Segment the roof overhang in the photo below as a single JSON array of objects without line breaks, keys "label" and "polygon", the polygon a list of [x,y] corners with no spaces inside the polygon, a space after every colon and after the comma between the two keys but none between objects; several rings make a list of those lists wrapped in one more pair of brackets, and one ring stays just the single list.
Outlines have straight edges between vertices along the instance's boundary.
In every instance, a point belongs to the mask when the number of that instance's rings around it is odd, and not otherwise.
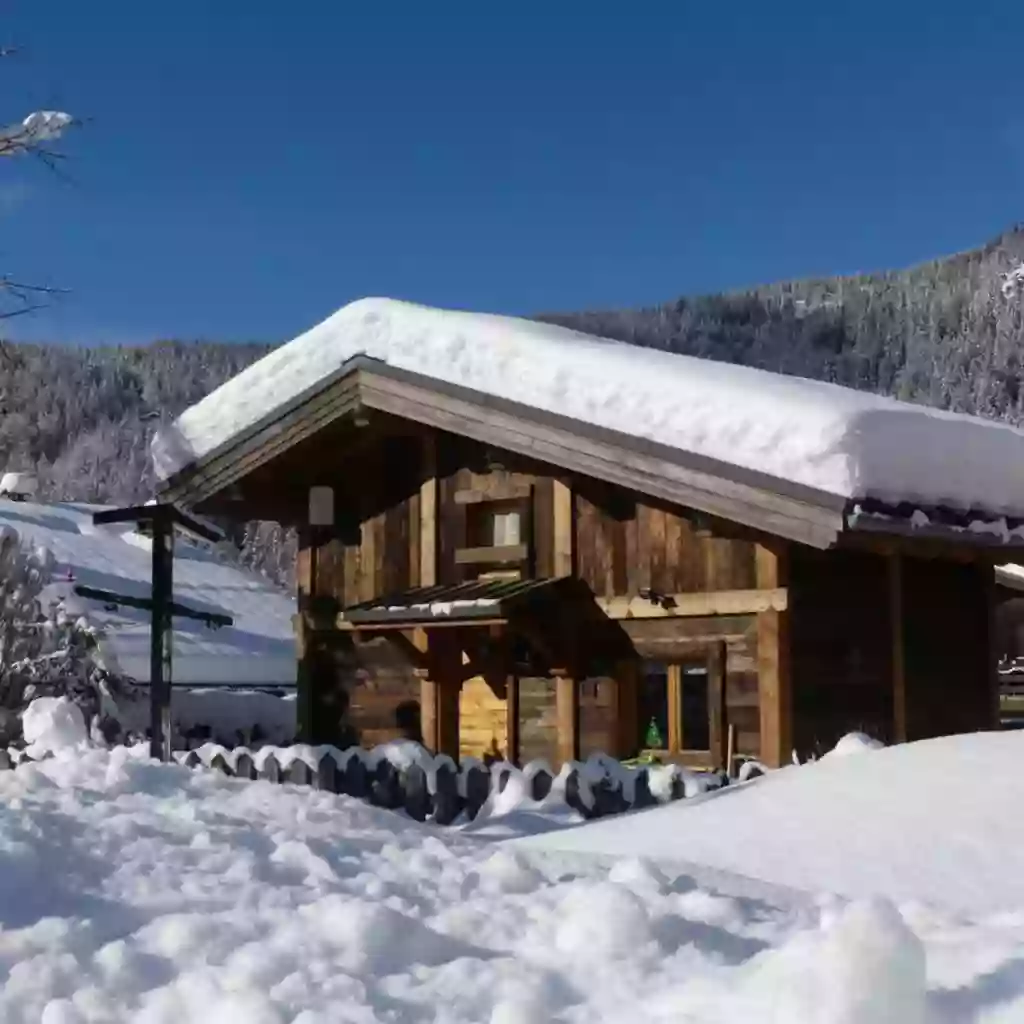
[{"label": "roof overhang", "polygon": [[831,547],[843,529],[846,501],[842,497],[699,455],[406,371],[360,355],[320,383],[269,414],[240,435],[185,467],[165,482],[160,493],[161,500],[195,507],[219,494],[250,473],[332,423],[365,410],[375,410],[461,436],[765,532],[821,548]]},{"label": "roof overhang", "polygon": [[386,629],[433,628],[454,625],[487,625],[504,623],[521,608],[534,603],[537,599],[571,591],[572,581],[566,577],[540,579],[469,581],[458,584],[415,588],[396,594],[349,606],[339,615],[338,626],[349,629]]},{"label": "roof overhang", "polygon": [[821,549],[832,547],[843,533],[888,536],[898,540],[935,541],[1009,557],[1024,549],[1024,538],[1009,542],[997,532],[963,525],[938,516],[923,526],[911,517],[865,503],[749,469],[401,369],[365,356],[356,356],[326,378],[262,418],[245,431],[182,469],[163,484],[160,499],[193,508],[225,492],[230,486],[328,426],[366,411],[377,411],[457,435],[735,523]]}]

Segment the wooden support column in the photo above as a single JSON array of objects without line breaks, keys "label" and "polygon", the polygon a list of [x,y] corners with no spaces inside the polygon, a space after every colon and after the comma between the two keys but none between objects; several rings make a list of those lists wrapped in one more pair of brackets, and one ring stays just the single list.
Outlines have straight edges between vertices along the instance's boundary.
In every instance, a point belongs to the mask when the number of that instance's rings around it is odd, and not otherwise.
[{"label": "wooden support column", "polygon": [[639,702],[638,681],[640,666],[636,658],[629,658],[617,662],[614,669],[614,702],[616,749],[611,753],[620,758],[628,758],[634,756],[642,745],[640,741],[638,720]]},{"label": "wooden support column", "polygon": [[984,583],[986,598],[986,644],[984,666],[984,677],[989,693],[989,722],[988,729],[997,730],[1001,727],[1000,681],[998,670],[999,653],[996,646],[997,636],[996,614],[998,605],[998,596],[994,566],[984,563],[978,566],[978,571],[985,573]]},{"label": "wooden support column", "polygon": [[574,562],[573,555],[573,494],[570,485],[557,478],[553,478],[553,576],[558,577],[572,575]]},{"label": "wooden support column", "polygon": [[[786,610],[770,609],[757,613],[757,649],[761,760],[768,766],[777,767],[790,761],[793,748],[793,710],[790,659],[790,614],[787,601]],[[788,586],[787,552],[784,541],[770,547],[759,544],[756,549],[756,565],[757,585],[759,589],[772,589]]]},{"label": "wooden support column", "polygon": [[555,683],[557,740],[557,756],[560,764],[579,759],[580,749],[580,709],[579,686],[574,672],[568,668],[557,668],[550,671]]},{"label": "wooden support column", "polygon": [[727,661],[726,643],[720,641],[711,645],[707,658],[709,709],[710,750],[713,767],[723,769],[731,774],[731,765],[727,764],[728,724],[726,699]]},{"label": "wooden support column", "polygon": [[906,742],[908,738],[908,713],[906,683],[903,584],[903,566],[901,554],[893,551],[887,557],[888,593],[888,616],[890,637],[893,708],[893,741]]},{"label": "wooden support column", "polygon": [[423,437],[423,476],[419,493],[418,555],[419,559],[419,585],[423,587],[434,586],[438,582],[437,575],[438,524],[437,511],[438,500],[436,435],[432,431]]},{"label": "wooden support column", "polygon": [[424,744],[435,753],[445,754],[457,760],[460,752],[459,701],[462,681],[461,648],[457,629],[443,629],[430,632],[426,668],[415,670],[420,682],[421,724]]},{"label": "wooden support column", "polygon": [[171,760],[172,727],[171,720],[172,652],[173,555],[174,547],[174,526],[169,513],[156,515],[152,523],[152,593],[150,671],[151,724],[150,757],[167,762]]},{"label": "wooden support column", "polygon": [[298,613],[295,617],[296,671],[296,729],[299,742],[311,744],[314,740],[313,729],[314,685],[312,659],[312,642],[310,618],[310,599],[313,593],[314,552],[309,529],[300,532],[299,547],[296,564],[296,593]]}]

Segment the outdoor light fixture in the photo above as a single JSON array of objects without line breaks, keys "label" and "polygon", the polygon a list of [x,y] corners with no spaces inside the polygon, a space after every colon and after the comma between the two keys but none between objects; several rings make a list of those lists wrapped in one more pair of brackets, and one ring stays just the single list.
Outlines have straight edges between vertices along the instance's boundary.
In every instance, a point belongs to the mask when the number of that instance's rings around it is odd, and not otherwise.
[{"label": "outdoor light fixture", "polygon": [[329,486],[314,486],[309,489],[309,504],[308,515],[309,525],[316,527],[333,526],[335,521],[334,496],[334,489]]}]

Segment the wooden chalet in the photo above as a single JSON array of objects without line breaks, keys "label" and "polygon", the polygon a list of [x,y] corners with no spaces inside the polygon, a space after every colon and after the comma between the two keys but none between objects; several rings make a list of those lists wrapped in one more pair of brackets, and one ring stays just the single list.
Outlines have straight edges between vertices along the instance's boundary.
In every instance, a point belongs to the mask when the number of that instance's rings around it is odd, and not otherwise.
[{"label": "wooden chalet", "polygon": [[914,521],[909,508],[849,499],[358,356],[168,477],[160,497],[217,518],[277,520],[300,530],[297,632],[300,733],[308,742],[373,745],[399,736],[420,736],[429,748],[458,757],[546,758],[554,765],[598,751],[626,759],[646,751],[693,766],[725,767],[729,751],[775,765],[828,747],[852,729],[892,742],[997,726],[998,700],[992,632],[995,564],[1023,554],[1020,547],[946,512]]}]

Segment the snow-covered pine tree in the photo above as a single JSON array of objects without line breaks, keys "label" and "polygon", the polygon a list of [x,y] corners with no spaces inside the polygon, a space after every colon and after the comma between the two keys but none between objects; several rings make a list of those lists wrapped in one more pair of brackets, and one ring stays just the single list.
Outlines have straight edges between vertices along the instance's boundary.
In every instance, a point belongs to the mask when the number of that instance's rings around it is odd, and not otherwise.
[{"label": "snow-covered pine tree", "polygon": [[0,745],[8,745],[20,739],[20,715],[34,698],[66,696],[79,707],[92,732],[110,740],[125,734],[138,719],[142,704],[142,692],[132,681],[108,671],[99,655],[99,636],[84,618],[71,614],[64,600],[45,601],[44,592],[53,571],[53,555],[46,549],[31,550],[23,545],[14,529],[0,529]]}]

